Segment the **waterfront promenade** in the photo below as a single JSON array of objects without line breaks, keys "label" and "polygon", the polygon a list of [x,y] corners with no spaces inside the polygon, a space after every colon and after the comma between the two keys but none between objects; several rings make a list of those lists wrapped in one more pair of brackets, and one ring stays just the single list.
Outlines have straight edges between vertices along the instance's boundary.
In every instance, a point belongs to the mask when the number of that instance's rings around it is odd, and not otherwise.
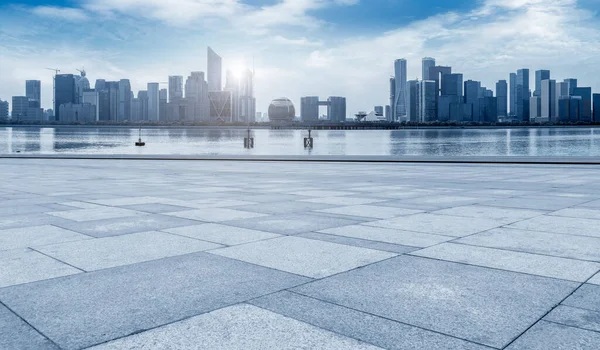
[{"label": "waterfront promenade", "polygon": [[531,349],[599,349],[600,338],[600,169],[598,165],[504,164],[451,164],[203,161],[172,160],[0,159],[0,349]]}]

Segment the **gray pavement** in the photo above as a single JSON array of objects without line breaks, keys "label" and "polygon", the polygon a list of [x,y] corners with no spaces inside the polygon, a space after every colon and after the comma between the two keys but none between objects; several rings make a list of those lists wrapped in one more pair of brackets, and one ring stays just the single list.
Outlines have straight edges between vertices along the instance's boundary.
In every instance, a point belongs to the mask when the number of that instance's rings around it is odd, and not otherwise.
[{"label": "gray pavement", "polygon": [[360,162],[268,162],[118,159],[4,159],[0,163],[0,349],[561,349],[600,349],[600,169],[597,165],[507,164],[428,164]]}]

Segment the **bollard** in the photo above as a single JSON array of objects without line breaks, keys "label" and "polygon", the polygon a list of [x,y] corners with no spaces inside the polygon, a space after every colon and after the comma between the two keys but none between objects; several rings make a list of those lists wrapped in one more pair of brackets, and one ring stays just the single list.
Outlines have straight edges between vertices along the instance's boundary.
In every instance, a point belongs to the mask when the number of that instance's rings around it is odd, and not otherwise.
[{"label": "bollard", "polygon": [[255,138],[251,137],[250,130],[249,128],[247,131],[247,137],[244,138],[244,146],[246,149],[250,149],[254,148],[254,139]]}]

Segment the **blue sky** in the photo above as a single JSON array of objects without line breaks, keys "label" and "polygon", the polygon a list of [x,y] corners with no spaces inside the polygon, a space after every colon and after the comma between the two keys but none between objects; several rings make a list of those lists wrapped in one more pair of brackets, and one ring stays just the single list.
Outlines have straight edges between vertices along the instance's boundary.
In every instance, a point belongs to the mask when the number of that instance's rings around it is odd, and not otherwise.
[{"label": "blue sky", "polygon": [[0,8],[0,98],[4,100],[24,93],[24,79],[41,79],[43,84],[43,105],[50,108],[52,96],[52,73],[43,68],[56,67],[67,73],[76,73],[76,68],[85,67],[92,82],[97,78],[113,79],[130,78],[134,89],[144,89],[148,81],[166,81],[168,75],[188,75],[190,71],[206,70],[206,46],[211,46],[223,57],[225,68],[255,65],[258,111],[265,111],[271,99],[287,95],[297,104],[302,95],[340,95],[348,97],[348,111],[371,110],[373,106],[387,104],[388,82],[395,58],[408,58],[409,77],[420,77],[420,58],[433,55],[439,64],[449,65],[469,79],[479,80],[492,89],[497,79],[508,79],[508,73],[519,68],[552,69],[552,78],[578,77],[583,84],[600,92],[600,70],[597,59],[600,55],[600,0],[420,0],[79,0],[59,1],[37,0],[1,0]]}]

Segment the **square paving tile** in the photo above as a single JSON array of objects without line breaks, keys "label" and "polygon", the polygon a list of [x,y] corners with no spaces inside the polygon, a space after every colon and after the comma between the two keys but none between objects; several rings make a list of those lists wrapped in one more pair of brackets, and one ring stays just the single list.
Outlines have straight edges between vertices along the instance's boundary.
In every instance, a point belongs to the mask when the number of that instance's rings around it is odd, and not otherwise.
[{"label": "square paving tile", "polygon": [[213,250],[210,253],[219,255],[304,276],[315,278],[321,278],[332,275],[366,265],[395,256],[396,254],[368,249],[308,239],[296,237],[283,237],[251,243],[245,245]]},{"label": "square paving tile", "polygon": [[0,304],[0,329],[2,330],[0,333],[0,349],[13,350],[11,349],[52,350],[59,350],[59,348],[46,338],[44,337],[34,329],[4,306]]},{"label": "square paving tile", "polygon": [[131,264],[168,257],[187,254],[220,247],[222,245],[187,238],[166,233],[156,232],[143,232],[111,237],[102,238],[43,246],[36,249],[48,255],[84,270],[90,271]]},{"label": "square paving tile", "polygon": [[48,208],[42,205],[25,205],[27,206],[4,207],[0,209],[0,217],[4,216],[25,215],[38,213],[42,213],[50,211]]},{"label": "square paving tile", "polygon": [[67,211],[50,212],[46,214],[58,217],[78,222],[82,222],[100,220],[111,219],[141,215],[145,215],[146,213],[120,208],[110,207],[96,207],[98,208],[84,209],[80,209]]},{"label": "square paving tile", "polygon": [[74,274],[82,272],[81,271],[30,249],[14,249],[0,252],[0,266],[3,266],[0,270],[0,288],[18,284],[26,283]]},{"label": "square paving tile", "polygon": [[163,230],[163,231],[179,235],[230,246],[242,244],[272,238],[280,237],[280,235],[272,233],[248,229],[212,223],[204,224]]},{"label": "square paving tile", "polygon": [[504,207],[539,210],[558,210],[573,206],[581,203],[582,201],[578,199],[559,197],[552,198],[548,197],[536,197],[527,196],[523,197],[516,197],[499,199],[490,201],[481,202],[479,204],[497,207]]},{"label": "square paving tile", "polygon": [[106,237],[132,233],[163,230],[166,229],[186,226],[197,225],[198,221],[189,220],[160,214],[142,215],[115,219],[91,221],[87,222],[64,222],[56,225],[61,227],[95,237]]},{"label": "square paving tile", "polygon": [[372,218],[385,219],[414,214],[422,212],[421,210],[417,210],[398,208],[380,206],[370,205],[356,205],[354,206],[350,206],[340,207],[318,210],[319,212],[326,213]]},{"label": "square paving tile", "polygon": [[400,254],[414,251],[420,248],[418,248],[409,246],[362,239],[315,232],[297,234],[296,237],[299,237],[311,239],[346,245],[371,249],[385,251]]},{"label": "square paving tile", "polygon": [[389,229],[364,225],[353,225],[349,226],[333,228],[319,231],[319,232],[323,233],[356,238],[383,242],[403,245],[417,247],[425,247],[438,244],[444,242],[454,239],[456,237],[446,236],[394,229]]},{"label": "square paving tile", "polygon": [[0,289],[0,300],[64,349],[80,349],[231,305],[307,282],[306,278],[205,253],[191,254],[44,281]]},{"label": "square paving tile", "polygon": [[38,226],[0,230],[0,251],[21,248],[25,248],[40,245],[90,239],[90,237],[82,234],[57,227],[49,225],[44,225]]},{"label": "square paving tile", "polygon": [[600,285],[600,273],[598,273],[598,274],[591,278],[588,282],[588,283],[598,285]]},{"label": "square paving tile", "polygon": [[305,214],[285,214],[280,215],[241,220],[230,221],[225,224],[229,225],[287,235],[291,235],[321,230],[334,227],[345,226],[359,223],[361,221],[351,219],[347,217],[335,217],[327,215]]},{"label": "square paving tile", "polygon": [[553,212],[547,215],[576,218],[593,219],[600,220],[600,209],[592,209],[581,207],[576,207],[572,208],[568,208]]},{"label": "square paving tile", "polygon": [[134,211],[159,214],[164,213],[179,212],[189,210],[189,207],[178,206],[159,203],[151,203],[149,204],[142,204],[122,206],[123,209],[134,210]]},{"label": "square paving tile", "polygon": [[482,350],[490,348],[462,340],[372,315],[287,291],[276,293],[250,301],[250,303],[269,310],[316,326],[325,329],[379,346],[386,349],[395,349],[399,350],[410,349],[445,350],[449,349],[458,350]]},{"label": "square paving tile", "polygon": [[299,196],[312,197],[331,197],[344,196],[348,195],[349,196],[357,194],[354,192],[343,191],[321,190],[306,190],[308,191],[303,191],[291,192],[290,194]]},{"label": "square paving tile", "polygon": [[462,206],[445,209],[433,212],[435,214],[450,215],[464,217],[485,218],[497,220],[506,223],[510,223],[542,215],[546,213],[546,211],[541,211],[524,209],[520,209],[474,205]]},{"label": "square paving tile", "polygon": [[26,215],[4,216],[0,216],[0,230],[6,229],[48,225],[59,223],[69,222],[68,220],[44,214],[30,214]]},{"label": "square paving tile", "polygon": [[558,233],[567,234],[587,236],[600,238],[600,220],[577,218],[550,216],[540,216],[509,225],[506,227],[509,228]]},{"label": "square paving tile", "polygon": [[596,261],[600,262],[600,239],[592,237],[576,236],[543,232],[501,228],[484,232],[457,240],[457,243],[461,243],[479,246],[504,249],[523,252],[527,252],[574,259]]},{"label": "square paving tile", "polygon": [[453,216],[424,213],[401,217],[393,219],[366,223],[365,225],[388,228],[450,236],[457,237],[461,237],[492,229],[503,225],[502,221],[484,218],[469,218]]},{"label": "square paving tile", "polygon": [[94,200],[90,201],[92,203],[105,206],[119,206],[138,205],[145,204],[160,203],[161,198],[157,197],[145,196],[139,197],[128,197],[114,198]]},{"label": "square paving tile", "polygon": [[588,284],[585,284],[576,291],[563,302],[563,305],[581,308],[590,310],[600,312],[600,286]]},{"label": "square paving tile", "polygon": [[332,205],[313,203],[298,201],[286,201],[284,202],[276,202],[255,204],[239,206],[232,207],[231,209],[253,212],[268,214],[276,214],[299,213],[313,210],[317,210],[327,208],[331,208]]},{"label": "square paving tile", "polygon": [[408,256],[402,256],[322,280],[314,282],[292,289],[301,294],[409,324],[498,348],[505,346],[534,323],[577,287],[577,283],[479,267]]},{"label": "square paving tile", "polygon": [[439,245],[420,250],[412,253],[412,255],[467,264],[494,268],[511,271],[580,282],[586,281],[600,270],[600,263],[591,262],[527,253],[517,252],[474,246],[450,243],[444,243]]},{"label": "square paving tile", "polygon": [[268,216],[264,214],[225,208],[206,208],[204,209],[200,209],[188,211],[169,213],[167,215],[188,219],[206,222],[221,222],[233,220],[246,219]]},{"label": "square paving tile", "polygon": [[298,349],[356,349],[373,350],[381,348],[358,341],[272,312],[252,305],[240,304],[215,311],[186,320],[97,346],[92,350],[99,350],[145,348],[151,343],[153,349],[221,349],[225,350]]},{"label": "square paving tile", "polygon": [[299,201],[306,202],[323,204],[336,205],[347,205],[345,206],[354,205],[360,205],[376,203],[385,201],[384,199],[356,197],[350,197],[347,196],[343,197],[324,197],[303,199]]},{"label": "square paving tile", "polygon": [[600,333],[554,323],[544,321],[540,321],[508,347],[505,349],[510,350],[593,350],[597,350],[600,343]]},{"label": "square paving tile", "polygon": [[545,320],[569,326],[600,332],[600,311],[594,311],[585,309],[559,305],[543,319]]}]

